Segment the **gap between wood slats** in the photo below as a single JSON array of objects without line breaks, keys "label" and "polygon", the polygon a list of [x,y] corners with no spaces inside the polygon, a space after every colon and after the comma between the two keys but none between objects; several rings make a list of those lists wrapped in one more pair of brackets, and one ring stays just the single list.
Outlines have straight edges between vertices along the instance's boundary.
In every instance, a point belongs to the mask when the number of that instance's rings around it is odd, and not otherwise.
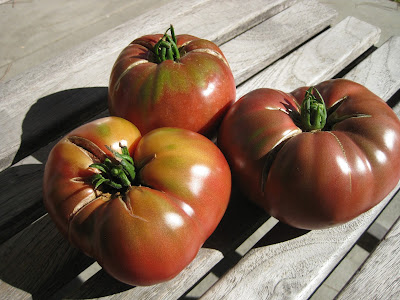
[{"label": "gap between wood slats", "polygon": [[[336,294],[337,295],[339,293],[340,289],[344,287],[358,271],[362,265],[374,251],[382,241],[384,237],[394,223],[395,223],[397,219],[391,220],[391,227],[385,228],[385,232],[380,236],[375,236],[368,231],[374,224],[381,215],[394,204],[394,202],[400,203],[400,189],[397,192],[376,217],[369,227],[359,239],[355,242],[354,246],[350,248],[346,255],[341,259],[328,275],[325,280],[321,283],[310,297],[310,300],[315,299],[320,299],[319,294],[324,295],[322,291],[325,285],[330,285],[329,282],[333,280],[331,278],[340,276],[345,278],[341,285]],[[341,269],[341,266],[345,264],[349,254],[354,250],[357,246],[360,247],[369,253],[369,254],[363,261],[359,263],[358,268],[353,272],[349,274],[345,268]]]}]

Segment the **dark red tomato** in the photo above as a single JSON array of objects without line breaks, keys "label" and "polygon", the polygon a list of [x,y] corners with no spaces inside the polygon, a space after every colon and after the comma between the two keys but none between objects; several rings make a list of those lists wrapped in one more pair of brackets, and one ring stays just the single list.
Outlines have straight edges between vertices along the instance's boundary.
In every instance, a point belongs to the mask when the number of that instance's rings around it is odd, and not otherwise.
[{"label": "dark red tomato", "polygon": [[339,79],[322,82],[314,88],[302,87],[289,94],[274,89],[260,89],[250,92],[235,103],[223,121],[219,133],[218,142],[232,169],[232,174],[248,197],[261,206],[274,217],[293,226],[308,229],[323,228],[346,222],[375,206],[393,189],[400,179],[400,123],[398,117],[386,103],[366,88],[352,81]]},{"label": "dark red tomato", "polygon": [[148,285],[167,280],[175,276],[193,260],[202,245],[215,229],[224,214],[229,200],[231,185],[231,176],[229,167],[222,153],[212,142],[202,135],[184,129],[172,128],[162,128],[154,130],[142,137],[136,127],[127,120],[116,117],[107,117],[84,125],[74,130],[58,142],[51,151],[45,168],[43,189],[45,206],[56,225],[69,241],[88,255],[95,258],[106,271],[119,280],[132,285]]},{"label": "dark red tomato", "polygon": [[236,97],[236,89],[234,79],[228,63],[221,50],[212,42],[189,35],[175,35],[171,26],[171,36],[158,34],[143,36],[133,41],[121,52],[114,65],[110,77],[108,102],[110,114],[124,118],[135,124],[142,134],[159,127],[177,127],[187,129],[207,135],[214,133],[222,118]]}]

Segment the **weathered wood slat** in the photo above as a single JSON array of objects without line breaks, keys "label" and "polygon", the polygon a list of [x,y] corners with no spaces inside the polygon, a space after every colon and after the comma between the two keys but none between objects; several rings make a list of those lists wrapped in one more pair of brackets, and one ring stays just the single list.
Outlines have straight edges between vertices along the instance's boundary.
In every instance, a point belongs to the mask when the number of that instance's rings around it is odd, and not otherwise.
[{"label": "weathered wood slat", "polygon": [[[399,56],[400,48],[400,36],[393,36],[386,43],[379,47],[379,51],[374,52],[359,65],[350,71],[345,77],[355,79],[353,80],[359,82],[369,87],[370,90],[384,99],[389,99],[394,93],[400,89],[400,70],[399,66],[400,54]],[[393,108],[397,115],[400,115],[400,105],[398,105]]]},{"label": "weathered wood slat", "polygon": [[[158,299],[173,300],[178,298],[185,293],[187,289],[197,282],[201,277],[209,271],[212,266],[222,259],[222,254],[218,251],[211,249],[202,248],[193,262],[186,267],[177,277],[167,282],[151,286],[143,287],[130,287],[118,282],[103,271],[100,271],[94,276],[84,283],[82,287],[71,294],[66,295],[66,299],[79,299],[103,297],[107,299],[149,299]],[[114,294],[118,294],[116,297],[109,293],[112,288]]]},{"label": "weathered wood slat", "polygon": [[380,33],[380,29],[370,24],[352,17],[348,17],[338,24],[319,35],[283,59],[279,60],[268,68],[238,87],[237,94],[238,99],[245,94],[256,88],[267,87],[289,92],[300,86],[313,85],[332,77],[338,73],[347,66],[370,47],[379,41]]},{"label": "weathered wood slat", "polygon": [[[92,260],[73,248],[68,243],[55,228],[50,218],[44,217],[35,222],[26,230],[11,239],[0,248],[0,255],[1,259],[0,268],[0,295],[6,299],[28,299],[37,297],[41,299],[45,299],[73,278],[91,264]],[[69,265],[69,269],[64,267]]]},{"label": "weathered wood slat", "polygon": [[[39,164],[27,167],[30,163],[31,157],[20,160],[20,166],[6,170],[0,174],[0,190],[3,194],[4,199],[0,204],[3,216],[0,220],[0,241],[5,240],[9,236],[13,234],[13,230],[20,230],[24,225],[26,220],[30,220],[34,218],[15,218],[31,207],[33,207],[40,201],[41,177],[43,166]],[[80,105],[75,106],[77,100],[82,102],[86,99],[105,101],[107,89],[103,87],[74,89],[47,96],[49,99],[44,101],[43,105],[36,103],[38,107],[30,110],[28,115],[33,117],[29,120],[25,119],[23,128],[24,133],[30,130],[35,132],[25,134],[29,136],[37,135],[36,129],[45,133],[53,125],[39,119],[49,120],[53,124],[52,118],[58,119],[58,114],[70,122],[79,122],[82,114],[85,114],[85,109]],[[289,22],[292,12],[290,8],[281,12],[277,16],[282,15],[277,19],[273,17],[247,31],[244,35],[256,37],[262,30],[271,26],[280,33],[267,36],[261,35],[265,47],[272,45],[284,44],[286,48],[274,48],[280,53],[274,54],[270,49],[268,53],[269,59],[264,60],[264,67],[270,62],[271,58],[277,55],[284,55],[290,47],[296,47],[300,41],[296,38],[293,42],[289,40],[282,42],[282,37],[291,35],[294,30],[291,26],[273,27],[278,22]],[[324,10],[320,4],[313,1],[295,4],[297,16],[301,19],[313,20],[312,29],[306,30],[300,25],[297,34],[301,35],[304,31],[316,33],[327,25],[327,20],[331,20],[337,14],[332,10]],[[10,186],[7,182],[21,180],[21,173],[25,174],[29,172],[34,172],[39,175],[32,178],[24,177],[27,180],[23,196],[17,186]],[[239,48],[235,38],[224,44],[230,51],[231,59],[235,60],[235,53],[239,58],[244,45]],[[51,147],[44,147],[31,156],[44,163]],[[82,76],[88,76],[88,71],[83,71],[75,76],[63,85],[74,84],[77,80],[84,84],[93,79],[75,78]],[[247,68],[247,73],[241,72],[241,66],[237,64],[237,69],[233,69],[234,76],[239,72],[243,78],[246,73],[247,78],[253,75],[258,69]],[[263,7],[263,1],[253,1],[251,15],[255,16],[255,9]],[[259,57],[251,55],[248,64],[260,67]],[[77,119],[69,116],[70,106],[75,112],[81,109]],[[49,113],[50,108],[46,106],[46,102],[58,106],[55,113]],[[327,15],[320,20],[314,16],[324,11]],[[246,40],[239,37],[242,43],[247,44]],[[32,210],[37,213],[44,213],[39,210]],[[7,143],[0,145],[1,147],[10,142],[6,139]],[[101,67],[105,68],[103,64],[97,64]],[[99,69],[95,74],[101,73]],[[205,12],[210,12],[208,7]],[[283,1],[277,1],[283,5]],[[27,141],[32,140],[28,136]],[[217,5],[218,1],[212,4]],[[259,3],[257,8],[255,3]],[[249,18],[241,17],[246,20]]]},{"label": "weathered wood slat", "polygon": [[0,145],[0,170],[4,169],[65,132],[107,108],[107,85],[112,66],[120,51],[130,43],[133,39],[145,34],[164,32],[170,23],[174,24],[177,33],[189,33],[221,43],[239,34],[244,30],[253,26],[295,2],[295,0],[275,0],[271,1],[253,0],[250,4],[243,6],[241,0],[225,1],[189,0],[184,2],[175,1],[157,9],[148,12],[130,21],[104,33],[79,46],[67,51],[63,54],[4,83],[0,83],[0,134],[5,142]]},{"label": "weathered wood slat", "polygon": [[[33,296],[42,299],[47,299],[64,285],[71,281],[81,272],[92,264],[93,260],[71,246],[60,234],[49,217],[46,215],[26,229],[9,240],[0,247],[1,262],[0,267],[0,295],[8,299],[28,299]],[[220,251],[213,249],[201,249],[196,257],[189,266],[174,279],[165,283],[149,287],[128,287],[114,280],[103,280],[101,289],[98,281],[93,282],[89,281],[82,289],[75,292],[75,297],[82,297],[90,295],[94,297],[107,296],[106,293],[112,290],[124,288],[125,299],[132,299],[131,296],[145,297],[152,300],[152,295],[164,295],[166,299],[176,299],[213,267],[223,256]]]},{"label": "weathered wood slat", "polygon": [[270,1],[256,0],[248,1],[245,6],[241,0],[234,0],[232,1],[210,1],[199,6],[192,12],[187,12],[173,23],[174,27],[181,32],[189,33],[196,36],[206,38],[220,45],[237,36],[252,27],[264,21],[291,6],[301,0],[276,0]]},{"label": "weathered wood slat", "polygon": [[[296,295],[296,299],[307,299],[326,277],[378,215],[400,187],[399,183],[396,188],[379,204],[361,216],[343,225],[328,229],[311,231],[294,239],[270,245],[268,234],[233,268],[228,272],[204,295],[203,299],[236,299],[245,298],[259,299],[263,298],[274,299]],[[365,76],[357,78],[358,82],[372,89],[368,82],[384,81],[386,83],[376,86],[375,93],[387,101],[392,91],[400,89],[398,80],[392,81],[387,79],[392,78],[390,70],[394,68],[400,68],[400,58],[397,54],[400,48],[393,41],[399,38],[395,37],[373,53],[369,59],[361,63],[351,72],[346,75],[348,79],[355,80],[359,69],[360,73],[372,64],[380,73],[370,72]],[[391,67],[388,66],[387,61],[391,61]]]},{"label": "weathered wood slat", "polygon": [[[202,300],[211,299],[288,299],[292,298],[301,299],[308,299],[319,285],[323,281],[342,258],[347,254],[349,250],[385,206],[399,188],[400,183],[380,204],[360,217],[349,222],[344,225],[324,230],[315,230],[307,233],[299,230],[292,240],[280,240],[276,242],[269,236],[275,236],[273,230],[265,235],[259,242],[235,267],[230,270],[201,298]],[[282,228],[278,229],[276,234],[281,234]]]},{"label": "weathered wood slat", "polygon": [[399,271],[400,263],[400,218],[397,221],[386,235],[385,237],[351,280],[345,287],[338,296],[337,299],[349,299],[355,295],[361,299],[400,299],[400,275]]},{"label": "weathered wood slat", "polygon": [[[335,11],[313,0],[314,1],[304,1],[294,5],[283,12],[272,17],[266,22],[254,29],[245,33],[228,43],[221,46],[221,48],[231,66],[235,79],[237,85],[241,83],[247,79],[249,73],[254,74],[277,59],[305,41],[328,26],[337,15]],[[308,14],[309,11],[313,11],[313,14]]]}]

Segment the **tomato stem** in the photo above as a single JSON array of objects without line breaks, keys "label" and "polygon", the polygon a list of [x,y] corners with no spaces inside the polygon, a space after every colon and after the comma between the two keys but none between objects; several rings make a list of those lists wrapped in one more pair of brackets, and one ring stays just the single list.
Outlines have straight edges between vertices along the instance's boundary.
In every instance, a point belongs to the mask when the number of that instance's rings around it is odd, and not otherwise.
[{"label": "tomato stem", "polygon": [[[304,130],[309,131],[314,131],[323,129],[326,123],[327,113],[326,106],[322,97],[318,90],[314,87],[310,87],[305,93],[305,97],[301,105],[300,112],[301,123]],[[318,96],[317,98],[313,93],[314,89],[317,92]]]},{"label": "tomato stem", "polygon": [[95,163],[90,165],[89,167],[98,169],[101,173],[94,174],[91,179],[92,184],[94,185],[96,189],[103,184],[108,186],[115,190],[120,190],[124,188],[130,187],[136,176],[134,162],[126,146],[120,146],[122,154],[109,148],[111,147],[106,146],[113,155],[113,157],[106,157],[102,163]]},{"label": "tomato stem", "polygon": [[[179,50],[177,46],[177,40],[175,34],[174,29],[172,25],[170,25],[170,26],[166,31],[164,35],[156,44],[153,49],[153,51],[155,55],[157,63],[160,63],[166,60],[177,60],[181,57],[180,56]],[[171,33],[171,36],[167,35],[168,31],[172,32]]]}]

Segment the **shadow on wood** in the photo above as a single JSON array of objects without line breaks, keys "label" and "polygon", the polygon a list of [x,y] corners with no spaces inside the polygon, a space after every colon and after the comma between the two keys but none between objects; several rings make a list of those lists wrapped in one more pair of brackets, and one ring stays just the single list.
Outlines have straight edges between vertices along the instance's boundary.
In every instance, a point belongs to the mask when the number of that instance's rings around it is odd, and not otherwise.
[{"label": "shadow on wood", "polygon": [[71,130],[77,126],[87,121],[103,111],[107,110],[107,87],[93,87],[91,88],[81,88],[61,91],[38,99],[36,103],[32,105],[25,117],[22,126],[22,133],[20,147],[13,160],[13,164],[17,162]]},{"label": "shadow on wood", "polygon": [[248,200],[237,188],[234,183],[233,185],[231,197],[227,210],[218,226],[214,232],[205,243],[203,247],[218,250],[225,254],[235,249],[246,240],[248,236],[252,234],[262,224],[270,217],[265,211]]},{"label": "shadow on wood", "polygon": [[76,290],[71,293],[73,294],[67,294],[66,297],[68,299],[86,299],[99,298],[109,296],[116,294],[135,288],[135,287],[121,282],[115,279],[107,273],[102,269],[82,284],[82,286]]},{"label": "shadow on wood", "polygon": [[301,236],[310,232],[310,230],[300,229],[293,227],[281,222],[279,222],[268,232],[267,232],[265,236],[261,238],[258,242],[254,247],[255,248],[262,247],[283,242],[300,237]]},{"label": "shadow on wood", "polygon": [[23,295],[31,294],[33,299],[48,299],[52,294],[74,278],[91,264],[94,260],[86,256],[73,247],[63,238],[47,215],[46,215],[3,244],[0,249],[0,256],[2,259],[0,266],[0,289],[3,296],[7,298],[23,298]]}]

